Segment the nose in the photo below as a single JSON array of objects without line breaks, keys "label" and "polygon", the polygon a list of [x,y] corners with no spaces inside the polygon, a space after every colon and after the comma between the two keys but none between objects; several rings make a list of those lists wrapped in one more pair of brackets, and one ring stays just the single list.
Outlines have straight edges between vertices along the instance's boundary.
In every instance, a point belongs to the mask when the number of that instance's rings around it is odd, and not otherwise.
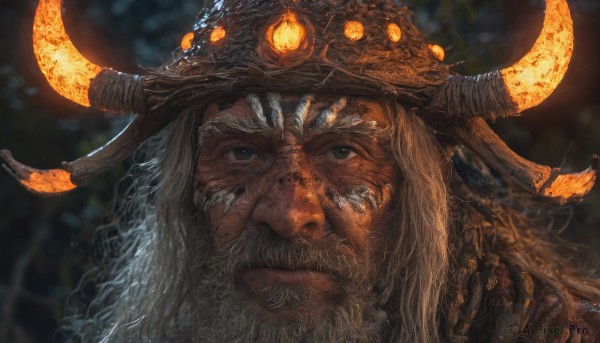
[{"label": "nose", "polygon": [[316,185],[298,174],[289,174],[277,179],[257,204],[251,218],[253,226],[260,232],[264,234],[274,234],[284,238],[301,237],[307,240],[312,241],[319,239],[324,235],[325,215],[318,199]]}]

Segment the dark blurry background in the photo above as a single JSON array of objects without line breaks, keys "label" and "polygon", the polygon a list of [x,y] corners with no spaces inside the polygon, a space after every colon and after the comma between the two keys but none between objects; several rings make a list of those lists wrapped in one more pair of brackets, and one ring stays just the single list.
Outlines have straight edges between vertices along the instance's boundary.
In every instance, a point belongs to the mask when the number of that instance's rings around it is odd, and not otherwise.
[{"label": "dark blurry background", "polygon": [[[77,285],[84,272],[92,267],[91,246],[95,228],[109,221],[107,214],[120,178],[127,173],[128,162],[124,162],[86,187],[61,197],[44,199],[29,194],[4,171],[0,171],[0,342],[49,342],[60,322],[66,298]],[[46,83],[37,68],[31,47],[31,29],[36,0],[2,0],[0,8],[0,148],[10,149],[19,161],[40,168],[57,168],[61,161],[75,159],[102,145],[123,128],[127,120],[80,107],[60,97]],[[600,153],[600,0],[569,0],[575,24],[576,47],[569,73],[554,95],[542,105],[524,113],[524,117],[503,121],[494,127],[517,153],[537,162],[554,166],[564,165],[577,171],[588,167],[593,153]],[[179,43],[181,37],[190,30],[196,14],[202,5],[202,0],[64,0],[65,26],[78,49],[94,63],[127,72],[140,73],[143,68],[159,66]],[[544,4],[542,0],[410,0],[417,22],[428,40],[446,48],[448,63],[458,63],[456,70],[464,74],[475,74],[513,63],[530,48],[541,27]],[[562,235],[572,240],[588,244],[594,250],[600,249],[600,191],[597,186],[583,203],[575,208],[572,224]]]}]

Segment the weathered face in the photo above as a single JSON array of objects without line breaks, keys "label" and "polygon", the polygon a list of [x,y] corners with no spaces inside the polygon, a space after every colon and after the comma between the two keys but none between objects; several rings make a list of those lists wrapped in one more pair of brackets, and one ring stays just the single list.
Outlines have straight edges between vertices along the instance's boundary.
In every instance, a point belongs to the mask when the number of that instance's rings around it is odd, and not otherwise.
[{"label": "weathered face", "polygon": [[[388,124],[383,107],[373,100],[324,96],[284,96],[271,94],[263,96],[250,95],[227,104],[212,104],[206,108],[199,134],[201,149],[196,167],[197,203],[213,231],[217,253],[226,258],[244,260],[231,270],[235,291],[262,319],[312,317],[337,306],[343,299],[345,292],[341,290],[349,283],[356,282],[356,275],[363,275],[360,282],[368,283],[386,246],[385,241],[390,218],[390,198],[398,177],[392,154],[389,150]],[[250,252],[240,253],[239,245],[244,245]],[[291,290],[297,294],[293,296],[284,290]]]}]

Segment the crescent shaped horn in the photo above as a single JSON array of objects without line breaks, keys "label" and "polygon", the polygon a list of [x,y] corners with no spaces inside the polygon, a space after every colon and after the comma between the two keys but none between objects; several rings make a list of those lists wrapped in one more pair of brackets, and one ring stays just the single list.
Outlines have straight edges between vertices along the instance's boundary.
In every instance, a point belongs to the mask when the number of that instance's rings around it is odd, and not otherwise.
[{"label": "crescent shaped horn", "polygon": [[143,91],[143,78],[136,75],[120,73],[97,65],[89,61],[76,49],[66,31],[62,19],[61,0],[40,0],[36,12],[33,25],[33,49],[40,69],[53,89],[62,96],[74,102],[86,107],[92,106],[98,109],[119,112],[131,112],[144,113],[146,109]]},{"label": "crescent shaped horn", "polygon": [[502,70],[501,73],[511,98],[516,104],[519,112],[536,106],[543,102],[556,88],[566,74],[573,52],[574,40],[573,23],[568,5],[566,0],[547,0],[543,28],[533,47],[522,59],[512,66]]},{"label": "crescent shaped horn", "polygon": [[475,76],[450,76],[434,96],[429,108],[434,112],[441,112],[452,118],[471,117],[482,117],[492,120],[516,115],[522,111],[537,106],[551,95],[565,75],[572,56],[574,43],[573,24],[569,8],[566,0],[546,0],[546,8],[543,27],[539,36],[531,49],[523,58],[513,65],[502,70]]},{"label": "crescent shaped horn", "polygon": [[30,167],[16,161],[8,150],[0,150],[0,158],[7,163],[3,166],[28,190],[41,196],[52,196],[66,193],[86,184],[94,178],[129,156],[145,141],[163,128],[168,122],[164,119],[160,119],[155,116],[137,116],[119,135],[102,147],[83,157],[71,162],[63,162],[60,169],[41,170]]},{"label": "crescent shaped horn", "polygon": [[456,128],[457,135],[462,142],[476,153],[490,166],[523,189],[534,195],[547,199],[559,205],[579,202],[594,187],[599,168],[599,157],[594,155],[591,167],[579,173],[562,173],[560,169],[542,165],[529,161],[512,151],[495,133],[483,118],[475,118],[467,121],[464,126]]}]

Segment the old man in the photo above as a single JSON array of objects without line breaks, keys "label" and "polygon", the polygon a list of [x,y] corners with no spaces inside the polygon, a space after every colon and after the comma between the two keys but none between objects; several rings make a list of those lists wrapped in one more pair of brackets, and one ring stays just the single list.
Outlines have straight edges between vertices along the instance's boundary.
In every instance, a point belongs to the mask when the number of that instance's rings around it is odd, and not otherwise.
[{"label": "old man", "polygon": [[[353,1],[215,1],[199,17],[197,24],[168,63],[147,76],[128,75],[94,65],[77,53],[63,30],[42,30],[60,18],[60,0],[41,0],[33,27],[39,65],[52,86],[62,95],[85,106],[139,114],[120,136],[94,153],[53,170],[37,170],[16,162],[6,150],[0,153],[17,179],[30,190],[43,195],[64,193],[82,185],[144,143],[150,160],[136,168],[145,170],[136,180],[123,210],[116,245],[112,245],[98,295],[88,311],[63,330],[75,341],[223,342],[511,342],[524,341],[597,342],[600,338],[600,281],[568,263],[570,245],[553,241],[538,217],[528,215],[548,202],[563,204],[580,200],[594,185],[597,166],[573,175],[525,160],[509,150],[484,121],[513,116],[542,102],[563,78],[572,52],[573,34],[568,6],[564,0],[548,0],[543,30],[531,51],[514,65],[497,72],[472,77],[454,76],[440,60],[440,49],[426,43],[412,22],[410,10],[393,0]],[[52,49],[73,55],[66,61],[57,61]]]}]

